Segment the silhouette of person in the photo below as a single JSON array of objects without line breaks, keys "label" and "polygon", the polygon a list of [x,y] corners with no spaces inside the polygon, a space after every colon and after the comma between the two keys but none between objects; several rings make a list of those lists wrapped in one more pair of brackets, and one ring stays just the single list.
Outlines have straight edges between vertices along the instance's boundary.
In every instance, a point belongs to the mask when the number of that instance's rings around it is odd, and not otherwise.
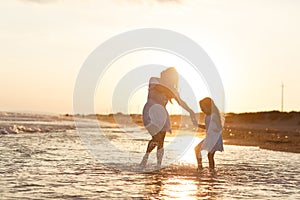
[{"label": "silhouette of person", "polygon": [[143,109],[143,122],[145,127],[151,135],[152,139],[148,143],[147,149],[145,154],[140,164],[143,169],[147,163],[149,155],[154,148],[157,147],[157,168],[160,168],[162,161],[164,153],[164,141],[166,132],[172,132],[170,122],[170,118],[166,108],[167,103],[173,99],[175,99],[182,108],[189,112],[192,121],[195,126],[198,126],[194,111],[180,98],[178,91],[178,73],[174,67],[170,67],[160,73],[160,78],[151,77],[149,81],[148,96],[147,101]]},{"label": "silhouette of person", "polygon": [[216,151],[224,151],[223,144],[222,134],[223,124],[223,120],[222,118],[219,110],[212,99],[208,97],[206,97],[199,102],[201,110],[203,111],[206,116],[205,117],[205,126],[199,125],[200,128],[205,128],[206,130],[206,135],[205,139],[200,142],[195,148],[195,152],[198,165],[198,170],[202,170],[202,158],[201,151],[205,150],[208,154],[207,153],[209,164],[209,168],[211,169],[215,169],[214,155]]}]

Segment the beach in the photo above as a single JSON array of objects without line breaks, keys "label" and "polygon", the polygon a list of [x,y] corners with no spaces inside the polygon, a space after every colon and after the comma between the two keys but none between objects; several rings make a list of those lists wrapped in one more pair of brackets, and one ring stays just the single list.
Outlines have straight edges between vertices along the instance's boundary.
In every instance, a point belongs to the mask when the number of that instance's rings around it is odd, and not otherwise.
[{"label": "beach", "polygon": [[1,40],[0,117],[0,200],[67,200],[132,199],[171,200],[175,199],[192,200],[231,200],[250,199],[273,200],[281,199],[288,200],[300,199],[300,86],[299,82],[300,66],[299,52],[300,46],[300,1],[268,1],[148,0],[78,1],[46,0],[13,0],[0,2]]},{"label": "beach", "polygon": [[[300,153],[300,112],[286,112],[282,113],[277,111],[273,111],[269,112],[247,113],[236,114],[232,113],[226,114],[225,125],[222,134],[225,144],[251,146],[257,146],[263,149],[267,149],[277,151]],[[119,113],[114,115],[97,115],[97,119],[113,123],[116,123],[117,118],[118,123],[125,124],[133,121],[138,126],[143,126],[142,117],[141,115],[123,115]],[[181,129],[182,130],[194,130],[189,116],[171,115],[172,128],[175,130]],[[204,137],[205,133],[203,129],[198,129],[198,137]],[[198,113],[197,116],[199,123],[204,122],[203,116]]]}]

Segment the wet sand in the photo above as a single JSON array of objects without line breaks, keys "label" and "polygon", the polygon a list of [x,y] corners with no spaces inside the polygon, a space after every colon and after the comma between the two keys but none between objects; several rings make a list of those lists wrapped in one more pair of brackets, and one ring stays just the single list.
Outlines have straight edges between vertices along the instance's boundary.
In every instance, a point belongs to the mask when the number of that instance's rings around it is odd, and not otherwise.
[{"label": "wet sand", "polygon": [[[300,112],[281,113],[276,111],[270,112],[248,113],[237,114],[231,113],[226,115],[225,125],[223,133],[224,144],[250,146],[257,146],[263,149],[267,149],[277,151],[300,153]],[[134,124],[142,127],[143,124],[141,115],[123,115],[119,113],[114,115],[97,115],[97,118],[102,121],[120,124],[129,124],[133,122]],[[193,128],[189,116],[171,115],[172,130],[192,130]],[[198,129],[198,134],[200,137],[204,137],[205,133],[203,129]],[[199,121],[203,123],[203,115],[198,114]]]}]

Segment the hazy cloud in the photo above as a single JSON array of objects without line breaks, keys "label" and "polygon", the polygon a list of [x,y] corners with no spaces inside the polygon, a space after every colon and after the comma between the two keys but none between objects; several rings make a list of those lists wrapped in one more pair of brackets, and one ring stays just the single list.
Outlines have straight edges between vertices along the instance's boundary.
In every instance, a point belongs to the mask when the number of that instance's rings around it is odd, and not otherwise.
[{"label": "hazy cloud", "polygon": [[[114,0],[114,2],[118,3],[122,3],[127,2],[131,4],[165,4],[180,4],[184,2],[186,0]],[[25,3],[42,4],[54,3],[56,2],[63,1],[61,0],[18,0]],[[80,2],[85,3],[85,1],[83,0]],[[70,2],[72,2],[71,0]]]},{"label": "hazy cloud", "polygon": [[59,0],[19,0],[19,1],[23,2],[27,3],[26,2],[30,3],[43,4],[56,2]]},{"label": "hazy cloud", "polygon": [[[185,0],[156,0],[153,2],[164,3],[181,3]],[[128,2],[133,3],[145,3],[145,1],[143,0],[127,0]]]},{"label": "hazy cloud", "polygon": [[[19,0],[19,1],[31,3],[42,4],[57,2],[59,0]],[[155,0],[151,2],[163,3],[176,3],[178,4],[183,2],[185,0]],[[128,1],[127,2],[135,4],[142,4],[146,2],[143,0],[127,0]],[[115,0],[118,2],[126,1],[126,0]],[[82,2],[84,2],[83,0]],[[148,1],[150,2],[152,1]]]}]

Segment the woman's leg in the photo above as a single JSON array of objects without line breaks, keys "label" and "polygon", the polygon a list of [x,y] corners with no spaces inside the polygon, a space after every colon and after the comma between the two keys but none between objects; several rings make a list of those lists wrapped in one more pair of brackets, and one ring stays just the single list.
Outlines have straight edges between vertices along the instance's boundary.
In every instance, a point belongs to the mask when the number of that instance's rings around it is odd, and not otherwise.
[{"label": "woman's leg", "polygon": [[[147,149],[145,154],[140,164],[142,166],[140,167],[145,167],[147,163],[149,155],[156,146],[159,148],[157,149],[161,149],[163,146],[164,139],[166,132],[160,132],[153,136],[152,137],[152,138],[148,143]],[[157,157],[162,157],[163,155],[163,149],[160,152],[159,156],[157,152]]]},{"label": "woman's leg", "polygon": [[160,132],[156,135],[158,135],[157,140],[157,167],[160,168],[161,166],[164,153],[164,141],[166,133],[165,130],[164,132]]},{"label": "woman's leg", "polygon": [[147,148],[146,153],[148,153],[148,154],[152,152],[153,149],[157,146],[157,142],[155,138],[156,137],[152,137],[152,138],[148,143],[148,144]]},{"label": "woman's leg", "polygon": [[204,169],[203,168],[202,163],[201,150],[202,142],[204,141],[201,141],[194,149],[198,165],[198,170]]},{"label": "woman's leg", "polygon": [[212,169],[216,168],[215,167],[214,156],[215,152],[211,153],[208,153],[209,168]]},{"label": "woman's leg", "polygon": [[157,142],[155,140],[153,136],[152,138],[148,143],[147,149],[145,154],[140,164],[140,166],[144,168],[146,166],[149,156],[149,155],[153,149],[157,146]]}]

